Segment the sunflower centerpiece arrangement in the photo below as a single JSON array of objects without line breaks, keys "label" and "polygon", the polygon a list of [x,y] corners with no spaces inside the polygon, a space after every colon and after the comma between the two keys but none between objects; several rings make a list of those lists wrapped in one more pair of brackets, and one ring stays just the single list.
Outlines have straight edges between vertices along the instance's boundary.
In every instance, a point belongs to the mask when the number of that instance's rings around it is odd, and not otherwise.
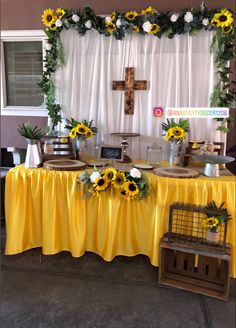
[{"label": "sunflower centerpiece arrangement", "polygon": [[113,167],[109,167],[103,171],[97,170],[96,169],[91,172],[86,171],[81,174],[79,178],[79,183],[83,183],[85,187],[85,197],[93,195],[99,196],[100,192],[113,188],[119,193],[122,198],[128,201],[132,200],[145,198],[149,194],[150,190],[149,183],[148,179],[146,175],[141,173],[137,168],[133,168],[129,171],[123,171],[117,170]]},{"label": "sunflower centerpiece arrangement", "polygon": [[221,226],[223,226],[227,221],[231,219],[231,217],[228,213],[226,208],[223,208],[224,204],[224,201],[218,208],[217,206],[215,202],[216,201],[211,201],[205,208],[210,211],[213,212],[218,213],[213,215],[211,214],[207,215],[207,218],[206,218],[201,221],[201,225],[206,229],[206,240],[213,243],[218,243],[220,239],[220,232]]},{"label": "sunflower centerpiece arrangement", "polygon": [[177,123],[172,120],[171,121],[167,119],[167,123],[162,123],[162,129],[165,135],[165,139],[169,144],[169,164],[178,164],[180,163],[180,159],[182,148],[182,144],[186,137],[186,133],[189,132],[189,124],[188,120],[182,120],[180,119],[178,123]]},{"label": "sunflower centerpiece arrangement", "polygon": [[73,141],[74,138],[76,142],[76,157],[77,159],[82,156],[78,154],[80,153],[86,153],[87,151],[87,147],[86,140],[89,139],[93,138],[93,136],[97,133],[98,129],[94,126],[93,125],[93,120],[89,121],[85,119],[81,120],[83,121],[78,121],[72,118],[71,119],[71,120],[66,119],[66,123],[65,128],[69,130],[70,132],[70,137]]}]

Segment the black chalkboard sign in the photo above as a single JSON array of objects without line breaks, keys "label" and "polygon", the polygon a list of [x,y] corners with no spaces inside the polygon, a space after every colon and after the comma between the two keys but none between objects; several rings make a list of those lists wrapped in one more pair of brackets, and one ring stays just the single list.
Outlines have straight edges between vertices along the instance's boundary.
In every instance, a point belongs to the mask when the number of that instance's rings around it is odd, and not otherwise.
[{"label": "black chalkboard sign", "polygon": [[119,160],[123,160],[123,151],[122,147],[105,146],[101,146],[100,151],[100,158],[103,159],[110,159]]}]

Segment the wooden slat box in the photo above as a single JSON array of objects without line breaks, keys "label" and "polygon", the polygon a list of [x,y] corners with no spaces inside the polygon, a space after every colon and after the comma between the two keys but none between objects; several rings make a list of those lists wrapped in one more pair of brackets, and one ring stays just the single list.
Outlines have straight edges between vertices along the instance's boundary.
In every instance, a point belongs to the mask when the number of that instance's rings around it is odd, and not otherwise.
[{"label": "wooden slat box", "polygon": [[179,242],[169,242],[167,236],[166,235],[160,243],[160,250],[159,283],[171,286],[223,300],[227,300],[229,292],[230,270],[231,247],[228,243],[224,249],[200,244],[197,245],[191,242],[185,243]]}]

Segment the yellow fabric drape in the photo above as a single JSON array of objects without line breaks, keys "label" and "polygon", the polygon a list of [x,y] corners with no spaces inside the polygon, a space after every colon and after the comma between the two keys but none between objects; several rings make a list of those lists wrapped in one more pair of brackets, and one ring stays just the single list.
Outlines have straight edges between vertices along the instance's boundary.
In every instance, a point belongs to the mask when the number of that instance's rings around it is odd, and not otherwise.
[{"label": "yellow fabric drape", "polygon": [[213,200],[220,204],[223,200],[233,219],[229,221],[227,239],[232,245],[232,258],[231,275],[236,278],[235,257],[235,176],[222,176],[218,178],[177,179],[160,177],[148,172],[151,189],[150,195],[142,200],[129,202],[120,198],[118,193],[113,189],[100,193],[99,197],[93,196],[83,200],[83,188],[78,188],[77,179],[81,172],[52,171],[44,169],[27,169],[22,165],[10,170],[6,178],[5,206],[7,235],[6,250],[6,255],[15,254],[36,247],[42,247],[43,254],[53,254],[65,250],[70,251],[73,257],[79,257],[86,251],[92,251],[102,256],[105,260],[110,261],[117,255],[133,256],[139,254],[147,255],[154,266],[159,266],[159,246],[161,238],[168,229],[169,207],[174,201],[204,205]]}]

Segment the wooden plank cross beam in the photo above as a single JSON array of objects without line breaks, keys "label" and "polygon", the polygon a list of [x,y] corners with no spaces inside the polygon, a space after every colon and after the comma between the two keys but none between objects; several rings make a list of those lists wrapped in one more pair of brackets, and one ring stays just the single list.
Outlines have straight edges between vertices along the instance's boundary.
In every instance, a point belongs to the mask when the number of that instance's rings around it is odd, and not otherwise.
[{"label": "wooden plank cross beam", "polygon": [[125,110],[125,114],[132,115],[134,114],[134,91],[137,90],[147,90],[147,81],[145,80],[139,80],[135,81],[134,78],[134,74],[135,68],[133,67],[126,67],[125,70],[125,81],[113,81],[112,87],[114,91],[115,90],[121,91],[121,90],[125,91],[125,100],[124,98],[125,103],[124,106]]}]

